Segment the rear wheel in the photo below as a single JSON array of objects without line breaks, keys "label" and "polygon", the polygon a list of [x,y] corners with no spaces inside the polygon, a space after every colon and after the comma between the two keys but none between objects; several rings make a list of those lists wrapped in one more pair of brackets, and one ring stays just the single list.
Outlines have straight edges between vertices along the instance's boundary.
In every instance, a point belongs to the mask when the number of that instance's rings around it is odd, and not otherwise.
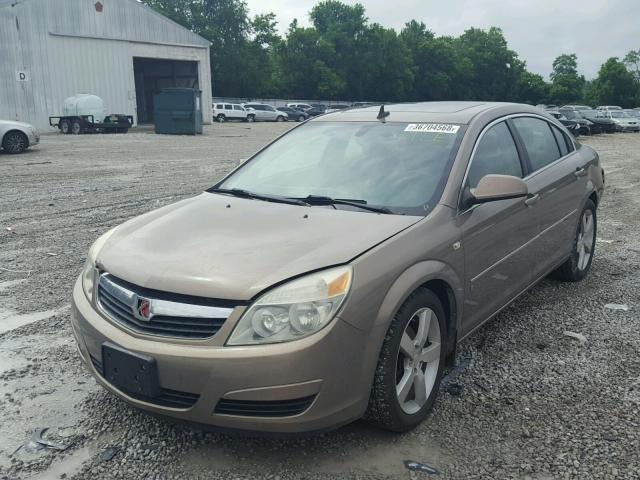
[{"label": "rear wheel", "polygon": [[251,114],[247,116],[246,121],[250,123],[253,123],[255,120],[255,116],[252,114]]},{"label": "rear wheel", "polygon": [[60,121],[59,126],[60,131],[64,134],[69,134],[71,131],[71,124],[68,120],[64,119]]},{"label": "rear wheel", "polygon": [[365,419],[378,426],[390,430],[400,432],[410,430],[422,422],[434,404],[442,376],[446,352],[445,331],[445,316],[443,307],[437,296],[432,291],[421,287],[408,298],[393,319],[385,337],[378,362]]},{"label": "rear wheel", "polygon": [[581,214],[574,241],[571,255],[559,268],[552,273],[552,277],[562,281],[575,282],[579,281],[585,278],[589,271],[593,260],[597,226],[596,207],[592,200],[588,200]]},{"label": "rear wheel", "polygon": [[84,133],[84,126],[82,121],[78,120],[74,120],[71,126],[71,132],[76,135],[78,135]]},{"label": "rear wheel", "polygon": [[24,152],[28,146],[28,140],[27,136],[23,133],[18,131],[12,131],[7,133],[4,137],[2,144],[3,149],[8,153],[12,154],[16,154]]},{"label": "rear wheel", "polygon": [[301,122],[305,120],[305,117],[302,115],[300,115],[297,120],[299,121],[297,122]]}]

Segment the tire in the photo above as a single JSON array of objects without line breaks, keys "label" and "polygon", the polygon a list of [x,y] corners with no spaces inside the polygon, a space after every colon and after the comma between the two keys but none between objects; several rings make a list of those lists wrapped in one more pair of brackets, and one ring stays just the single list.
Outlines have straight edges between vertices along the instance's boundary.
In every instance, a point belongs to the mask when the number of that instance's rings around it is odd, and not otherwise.
[{"label": "tire", "polygon": [[277,122],[284,122],[285,120],[286,119],[282,116],[278,116],[276,119]]},{"label": "tire", "polygon": [[6,133],[3,139],[2,144],[4,151],[10,154],[18,154],[24,152],[28,148],[29,144],[28,138],[23,132],[17,131],[11,131]]},{"label": "tire", "polygon": [[61,120],[59,123],[59,127],[60,131],[64,134],[68,134],[71,133],[71,124],[68,120],[64,119],[66,120]]},{"label": "tire", "polygon": [[79,135],[83,133],[84,133],[84,125],[82,121],[78,120],[74,120],[72,124],[71,125],[71,132],[75,135]]},{"label": "tire", "polygon": [[[551,277],[561,281],[570,282],[577,282],[583,280],[589,272],[592,263],[595,250],[597,226],[597,216],[596,207],[592,200],[588,199],[581,213],[573,243],[571,255],[559,268],[552,272]],[[585,234],[585,227],[587,231]]]},{"label": "tire", "polygon": [[[433,406],[442,377],[446,354],[446,322],[444,310],[437,296],[429,289],[421,287],[409,296],[392,320],[384,340],[378,361],[368,406],[364,418],[369,422],[381,428],[397,432],[403,432],[413,429],[423,421]],[[420,326],[429,323],[429,328],[423,327],[427,336],[422,335],[423,343],[429,347],[422,349],[422,353],[432,359],[422,363],[415,364]],[[424,386],[424,394],[420,397],[416,395],[416,386]],[[411,350],[413,358],[404,353]],[[408,348],[401,348],[401,343]]]},{"label": "tire", "polygon": [[219,123],[224,123],[226,119],[225,115],[223,114],[219,114],[216,118]]},{"label": "tire", "polygon": [[297,119],[298,122],[302,122],[305,121],[305,117],[302,115],[300,115]]},{"label": "tire", "polygon": [[252,123],[255,122],[255,115],[251,115],[253,114],[247,116],[246,120],[248,123]]}]

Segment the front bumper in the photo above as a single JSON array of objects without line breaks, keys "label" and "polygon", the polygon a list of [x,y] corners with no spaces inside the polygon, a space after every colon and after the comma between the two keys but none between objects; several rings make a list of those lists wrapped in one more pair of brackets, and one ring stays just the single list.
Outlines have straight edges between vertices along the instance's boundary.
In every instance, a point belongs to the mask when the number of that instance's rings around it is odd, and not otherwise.
[{"label": "front bumper", "polygon": [[[136,407],[182,420],[227,429],[288,433],[320,431],[334,428],[361,417],[367,406],[371,380],[363,354],[366,350],[368,335],[338,318],[315,335],[291,342],[270,345],[235,347],[198,343],[175,343],[133,334],[100,314],[87,299],[79,278],[74,287],[72,303],[72,324],[81,358],[90,372],[105,388]],[[197,396],[197,401],[187,409],[163,406],[154,401],[146,401],[133,397],[110,384],[95,367],[102,362],[102,344],[109,342],[129,351],[153,357],[157,362],[160,387],[171,391],[186,392]],[[252,416],[215,413],[216,406],[222,399],[254,402],[285,401],[303,398],[313,398],[309,407],[301,413],[290,416]],[[227,321],[235,324],[242,312],[235,312]],[[227,335],[233,325],[220,330],[216,335]]]},{"label": "front bumper", "polygon": [[36,131],[37,132],[32,132],[28,133],[29,146],[33,146],[39,144],[40,138],[40,133]]}]

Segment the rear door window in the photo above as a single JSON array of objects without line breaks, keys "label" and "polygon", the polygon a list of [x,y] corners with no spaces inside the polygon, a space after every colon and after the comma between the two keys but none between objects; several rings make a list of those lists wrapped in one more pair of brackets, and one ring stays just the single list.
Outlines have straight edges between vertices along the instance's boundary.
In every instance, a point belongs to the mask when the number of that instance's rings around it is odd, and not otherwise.
[{"label": "rear door window", "polygon": [[521,178],[523,177],[523,172],[520,160],[516,146],[512,136],[505,122],[501,122],[491,127],[487,130],[479,141],[469,169],[467,180],[467,186],[472,188],[476,187],[481,178],[490,174],[498,174],[515,176]]},{"label": "rear door window", "polygon": [[242,107],[238,105],[234,105],[234,110],[237,110],[240,111],[244,109]]},{"label": "rear door window", "polygon": [[532,172],[542,168],[560,158],[560,150],[550,127],[549,123],[541,119],[530,117],[519,117],[513,119],[513,123],[517,129],[527,151],[531,166]]},{"label": "rear door window", "polygon": [[569,140],[564,133],[560,131],[561,130],[551,124],[551,128],[560,149],[561,156],[566,156],[569,152]]},{"label": "rear door window", "polygon": [[223,105],[221,104],[216,104],[216,109],[223,109]]}]

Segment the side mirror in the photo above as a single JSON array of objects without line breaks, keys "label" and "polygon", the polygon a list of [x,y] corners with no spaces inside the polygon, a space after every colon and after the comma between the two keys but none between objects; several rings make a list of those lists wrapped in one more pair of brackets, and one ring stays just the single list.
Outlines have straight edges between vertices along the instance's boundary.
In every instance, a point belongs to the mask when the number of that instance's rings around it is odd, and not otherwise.
[{"label": "side mirror", "polygon": [[528,188],[525,182],[520,178],[514,176],[491,174],[481,178],[476,188],[470,189],[470,195],[468,201],[468,205],[478,204],[502,200],[524,197],[528,196]]}]

